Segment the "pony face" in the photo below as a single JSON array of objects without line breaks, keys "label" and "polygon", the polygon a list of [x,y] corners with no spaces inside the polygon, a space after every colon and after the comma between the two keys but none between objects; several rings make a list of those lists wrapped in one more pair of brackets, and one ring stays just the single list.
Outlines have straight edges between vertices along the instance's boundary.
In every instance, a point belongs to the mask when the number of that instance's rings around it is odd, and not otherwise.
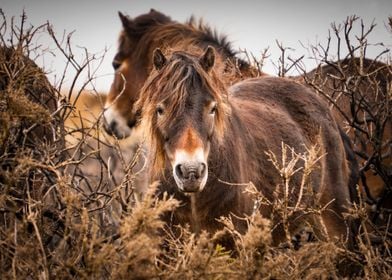
[{"label": "pony face", "polygon": [[[136,124],[136,119],[132,112],[132,108],[138,96],[141,82],[138,75],[132,73],[136,70],[131,68],[132,62],[127,60],[121,63],[114,75],[114,79],[107,97],[104,114],[103,127],[107,133],[120,139],[126,138],[132,135]],[[133,80],[129,78],[133,76]]]},{"label": "pony face", "polygon": [[170,166],[172,170],[172,174],[179,190],[186,193],[203,191],[208,177],[208,159],[210,151],[211,142],[217,138],[221,120],[223,107],[220,92],[221,88],[217,88],[211,78],[215,57],[215,52],[210,46],[202,56],[194,56],[181,52],[174,52],[168,61],[159,49],[154,52],[153,61],[155,69],[142,92],[142,100],[140,106],[148,109],[142,115],[150,125],[150,135],[155,151],[155,162],[157,167]]},{"label": "pony face", "polygon": [[[216,101],[208,94],[199,92],[193,96],[188,96],[186,103],[181,111],[175,112],[166,112],[166,108],[170,108],[169,101],[160,103],[156,108],[157,119],[156,122],[156,132],[163,141],[163,149],[165,156],[172,168],[173,176],[179,189],[185,192],[194,192],[201,191],[204,187],[207,181],[208,171],[208,157],[210,150],[210,143],[215,127]],[[167,122],[165,114],[169,115],[173,113],[177,116],[174,121]],[[195,89],[194,93],[199,90]]]},{"label": "pony face", "polygon": [[107,133],[120,139],[135,135],[136,116],[132,113],[133,106],[139,96],[140,90],[148,76],[149,70],[148,66],[151,62],[150,54],[146,48],[142,48],[143,40],[143,36],[150,31],[147,31],[156,25],[165,24],[171,22],[170,18],[152,9],[149,13],[141,15],[135,19],[131,19],[119,12],[119,15],[123,28],[120,34],[118,50],[112,62],[113,67],[115,71],[114,78],[106,101],[104,114],[103,128]]}]

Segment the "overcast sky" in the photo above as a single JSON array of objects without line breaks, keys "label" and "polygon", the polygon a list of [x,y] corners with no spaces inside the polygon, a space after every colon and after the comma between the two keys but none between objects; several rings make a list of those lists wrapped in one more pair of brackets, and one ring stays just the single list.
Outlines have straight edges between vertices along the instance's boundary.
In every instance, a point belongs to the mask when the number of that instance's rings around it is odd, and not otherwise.
[{"label": "overcast sky", "polygon": [[[103,92],[107,91],[111,83],[113,71],[111,67],[111,61],[116,50],[117,39],[121,26],[117,13],[120,11],[133,17],[146,12],[153,8],[170,16],[175,20],[183,22],[192,15],[202,18],[221,33],[226,34],[233,45],[235,49],[244,48],[258,56],[262,50],[269,47],[270,59],[275,61],[279,55],[275,40],[279,40],[286,46],[293,48],[292,57],[308,56],[307,51],[301,46],[300,41],[305,45],[326,42],[328,31],[332,22],[341,23],[346,17],[354,14],[360,16],[368,27],[374,19],[377,26],[370,39],[372,43],[382,42],[387,46],[392,46],[392,34],[387,32],[386,25],[388,16],[392,16],[392,0],[289,0],[255,1],[248,0],[232,1],[219,1],[205,0],[193,1],[167,0],[163,1],[151,0],[120,0],[116,1],[100,0],[91,1],[75,0],[2,0],[0,6],[8,18],[12,16],[19,17],[24,8],[28,17],[27,23],[37,26],[49,20],[59,37],[64,31],[68,32],[75,31],[72,37],[72,44],[85,47],[92,53],[102,52],[106,47],[108,51],[103,64],[98,73],[100,77],[96,81],[97,88]],[[60,57],[52,60],[48,59],[43,62],[46,71],[52,71],[52,76],[63,69],[64,59]],[[267,73],[276,74],[276,69],[270,61],[264,69]],[[368,55],[375,56],[381,48],[374,47]],[[315,65],[310,61],[305,61],[309,70]],[[81,50],[76,47],[76,51]]]}]

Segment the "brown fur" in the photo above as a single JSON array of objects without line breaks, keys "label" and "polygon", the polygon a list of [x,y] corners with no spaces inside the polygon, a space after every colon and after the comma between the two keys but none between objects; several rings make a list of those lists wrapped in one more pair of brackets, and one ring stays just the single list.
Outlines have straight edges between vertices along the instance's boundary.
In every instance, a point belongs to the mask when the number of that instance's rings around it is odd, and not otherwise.
[{"label": "brown fur", "polygon": [[218,36],[209,26],[202,23],[201,20],[198,24],[192,17],[188,22],[184,24],[173,21],[168,17],[152,9],[151,12],[137,17],[133,20],[120,14],[123,25],[123,29],[120,35],[118,52],[113,60],[117,68],[114,80],[108,95],[107,104],[117,101],[111,107],[127,120],[129,127],[134,127],[136,118],[132,112],[134,102],[138,99],[140,90],[152,68],[152,52],[158,47],[164,50],[181,44],[184,50],[189,46],[198,46],[204,48],[210,45],[216,48],[219,55],[219,59],[226,63],[221,65],[230,73],[230,78],[226,81],[230,84],[245,77],[253,77],[259,74],[257,71],[244,61],[236,57],[236,53],[232,49],[225,36]]},{"label": "brown fur", "polygon": [[196,132],[190,128],[186,128],[186,133],[184,133],[182,138],[179,141],[179,143],[178,148],[186,150],[186,151],[191,153],[192,152],[197,148],[201,146],[202,146],[201,140],[196,137]]},{"label": "brown fur", "polygon": [[[311,185],[322,206],[330,203],[322,215],[329,237],[342,238],[346,236],[346,227],[343,216],[350,199],[348,187],[349,174],[343,145],[338,128],[325,103],[307,88],[295,82],[280,78],[267,77],[247,80],[228,88],[222,78],[220,63],[209,72],[204,71],[199,61],[200,51],[190,53],[174,50],[165,66],[160,70],[153,70],[142,91],[141,98],[135,106],[149,128],[148,132],[151,142],[150,160],[156,164],[151,164],[150,177],[161,181],[160,192],[169,192],[182,202],[181,206],[171,217],[171,221],[175,223],[197,225],[192,228],[213,232],[222,226],[215,220],[222,216],[233,216],[237,229],[242,232],[246,230],[246,223],[240,219],[234,218],[252,214],[254,199],[243,191],[245,187],[223,183],[228,182],[232,184],[253,182],[266,198],[273,202],[275,189],[281,182],[281,178],[265,153],[271,151],[280,158],[281,152],[281,143],[283,142],[294,148],[296,152],[304,153],[306,148],[318,143],[326,155],[321,159],[319,168],[313,172],[310,179]],[[211,145],[208,160],[208,181],[203,191],[187,196],[177,189],[168,160],[166,152],[186,130],[187,125],[192,125],[205,145]],[[209,134],[210,129],[202,110],[212,101],[217,103],[213,133]],[[301,177],[294,175],[291,184],[294,189],[289,198],[292,202],[298,195]],[[311,221],[316,228],[321,229],[314,217],[298,215],[298,219],[290,225],[294,228],[304,220]],[[164,119],[158,120],[156,112],[157,105],[166,104]],[[278,226],[275,230],[274,238],[276,243],[282,241],[282,233]],[[263,215],[270,216],[272,209],[266,205],[260,208]],[[311,197],[304,203],[311,204]]]}]

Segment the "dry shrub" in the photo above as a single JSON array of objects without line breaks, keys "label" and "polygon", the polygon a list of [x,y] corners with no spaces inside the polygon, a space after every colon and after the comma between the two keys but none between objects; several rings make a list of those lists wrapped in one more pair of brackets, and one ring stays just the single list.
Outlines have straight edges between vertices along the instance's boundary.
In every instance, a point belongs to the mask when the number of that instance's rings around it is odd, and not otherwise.
[{"label": "dry shrub", "polygon": [[[325,239],[327,235],[327,230],[321,218],[322,212],[329,206],[320,204],[320,197],[314,193],[311,179],[311,175],[313,171],[319,168],[318,162],[326,155],[321,153],[320,142],[310,148],[306,147],[306,153],[298,153],[292,148],[282,142],[282,155],[278,156],[269,151],[266,154],[273,165],[279,173],[281,178],[281,184],[277,185],[274,194],[275,200],[262,202],[273,206],[272,220],[279,221],[276,227],[281,226],[286,237],[286,241],[291,241],[293,238],[290,230],[293,226],[291,221],[295,220],[294,224],[299,223],[299,216],[314,216],[313,220],[317,220],[318,222],[313,223],[311,230],[318,235],[318,238]],[[301,176],[301,182],[300,186],[293,186],[291,183],[292,177],[297,174]],[[293,187],[299,187],[299,192],[297,197],[291,195],[294,191]]]},{"label": "dry shrub", "polygon": [[[102,112],[90,114],[91,108],[101,108],[100,94],[93,92],[92,99],[87,99],[88,109],[81,107],[84,89],[73,86],[61,97],[56,93],[61,91],[61,84],[55,90],[48,82],[43,71],[30,59],[33,38],[37,33],[48,34],[55,42],[77,73],[76,80],[93,58],[88,55],[82,64],[74,60],[69,36],[65,41],[66,47],[62,46],[49,25],[25,29],[25,15],[17,27],[11,23],[12,40],[6,40],[5,24],[1,25],[0,104],[0,276],[7,279],[114,279],[283,279],[336,279],[356,265],[358,275],[371,279],[387,278],[392,268],[389,236],[386,230],[369,231],[365,225],[370,218],[365,201],[361,200],[347,214],[361,221],[364,232],[357,240],[357,252],[349,251],[339,244],[302,239],[289,230],[291,219],[299,212],[320,214],[323,208],[312,194],[309,177],[322,156],[317,146],[309,148],[305,154],[299,154],[289,147],[282,145],[282,155],[267,154],[282,177],[282,182],[277,188],[275,202],[267,201],[250,186],[249,190],[256,196],[255,212],[247,218],[248,230],[245,234],[238,233],[229,219],[222,217],[223,230],[213,234],[205,232],[195,235],[188,227],[168,228],[160,219],[178,207],[178,202],[166,196],[159,200],[155,196],[157,184],[151,185],[142,197],[136,194],[138,179],[143,170],[143,151],[140,147],[108,138],[99,129]],[[272,247],[271,231],[278,223],[283,227],[287,242],[278,247]],[[288,199],[293,175],[302,176],[301,194],[293,200]],[[261,203],[273,205],[275,218],[271,221],[261,217],[257,210]],[[231,251],[223,247],[219,241],[228,236],[235,242]],[[379,238],[378,244],[372,241],[371,234]],[[298,247],[291,243],[293,239],[302,245]],[[309,200],[318,207],[308,207]],[[306,230],[300,234],[310,237]]]},{"label": "dry shrub", "polygon": [[[367,241],[382,247],[387,259],[391,257],[389,250],[392,238],[392,151],[391,147],[392,127],[392,71],[390,53],[382,43],[370,44],[369,34],[375,29],[375,24],[371,24],[368,29],[357,16],[349,17],[341,24],[332,24],[332,35],[325,46],[320,45],[312,48],[315,58],[322,63],[319,67],[303,76],[304,81],[326,99],[329,103],[336,119],[349,136],[353,143],[354,150],[360,166],[360,189],[365,203],[361,206],[367,208],[366,215],[360,213],[364,234]],[[332,40],[335,40],[338,46],[336,57],[332,57],[328,52]],[[379,53],[375,59],[369,59],[365,57],[371,48],[376,49]],[[354,34],[353,29],[358,26],[359,34]],[[375,251],[371,254],[378,255]],[[372,246],[369,250],[373,251]]]},{"label": "dry shrub", "polygon": [[[342,24],[332,24],[331,34],[325,45],[311,46],[311,52],[315,60],[320,62],[319,66],[312,71],[303,75],[303,81],[328,101],[336,119],[351,139],[356,157],[360,167],[360,178],[359,187],[361,194],[358,204],[351,211],[350,215],[359,219],[361,235],[357,238],[358,251],[357,260],[361,262],[365,277],[371,279],[387,277],[386,271],[391,269],[392,257],[390,249],[392,244],[392,153],[391,144],[392,122],[392,86],[392,73],[390,51],[384,46],[383,42],[372,44],[369,38],[376,25],[372,24],[368,27],[356,16],[348,17]],[[367,59],[367,53],[371,50],[378,52],[375,59]],[[337,51],[331,54],[332,40],[337,44]],[[298,68],[303,73],[303,69],[299,64]],[[354,29],[360,30],[355,34]]]},{"label": "dry shrub", "polygon": [[[63,142],[63,128],[61,120],[57,114],[57,103],[58,97],[55,90],[49,83],[44,73],[27,55],[30,46],[27,39],[44,28],[40,27],[36,29],[31,28],[26,31],[12,28],[12,32],[21,38],[26,37],[16,42],[11,40],[11,46],[0,45],[0,122],[1,126],[0,159],[0,187],[1,191],[0,200],[0,220],[2,227],[0,232],[1,244],[1,274],[10,277],[26,277],[33,272],[38,272],[43,275],[48,275],[48,267],[46,246],[51,240],[50,229],[58,226],[56,216],[51,207],[50,191],[57,177],[56,169],[52,167],[61,161]],[[5,42],[3,24],[1,30],[1,42]]]},{"label": "dry shrub", "polygon": [[[359,266],[365,277],[370,279],[389,278],[387,271],[391,269],[392,222],[392,151],[391,147],[392,115],[391,107],[392,103],[392,72],[390,51],[386,42],[380,42],[372,43],[371,36],[376,26],[373,22],[369,27],[357,16],[350,16],[340,24],[333,23],[327,40],[307,49],[311,59],[319,64],[313,71],[307,72],[302,61],[303,56],[298,58],[292,55],[293,50],[278,43],[282,53],[278,63],[279,76],[286,76],[288,72],[296,69],[301,75],[290,78],[306,84],[323,97],[328,102],[336,120],[349,137],[353,145],[354,155],[359,164],[359,173],[360,177],[359,186],[360,196],[347,214],[360,223],[359,234],[356,239],[357,251],[355,255],[345,254],[344,258],[349,259],[355,266]],[[391,33],[391,18],[389,18],[387,29]],[[369,52],[373,53],[374,59],[367,58]]]}]

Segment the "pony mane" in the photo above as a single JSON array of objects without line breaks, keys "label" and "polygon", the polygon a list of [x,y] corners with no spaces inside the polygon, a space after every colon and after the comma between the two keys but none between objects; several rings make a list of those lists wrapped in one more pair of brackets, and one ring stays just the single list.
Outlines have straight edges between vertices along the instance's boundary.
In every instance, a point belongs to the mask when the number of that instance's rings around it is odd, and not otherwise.
[{"label": "pony mane", "polygon": [[[149,13],[141,15],[130,21],[132,23],[125,27],[119,38],[119,53],[124,54],[131,54],[136,58],[146,58],[145,65],[151,66],[149,54],[157,47],[164,49],[173,47],[180,43],[183,46],[197,46],[204,48],[210,45],[214,47],[222,57],[222,60],[229,59],[233,65],[238,65],[240,69],[246,69],[251,68],[249,64],[236,56],[237,52],[233,50],[231,43],[228,41],[227,36],[219,34],[201,19],[197,20],[193,16],[183,24],[174,21],[169,17],[152,9]],[[131,43],[133,41],[138,43]]]},{"label": "pony mane", "polygon": [[202,40],[213,45],[219,46],[223,51],[225,53],[226,57],[234,57],[239,53],[235,51],[234,51],[232,47],[232,43],[228,40],[227,35],[220,34],[217,30],[212,28],[209,24],[205,23],[203,19],[202,18],[198,19],[197,20],[193,14],[186,22],[186,24],[195,29],[200,31],[202,36],[201,35]]}]

